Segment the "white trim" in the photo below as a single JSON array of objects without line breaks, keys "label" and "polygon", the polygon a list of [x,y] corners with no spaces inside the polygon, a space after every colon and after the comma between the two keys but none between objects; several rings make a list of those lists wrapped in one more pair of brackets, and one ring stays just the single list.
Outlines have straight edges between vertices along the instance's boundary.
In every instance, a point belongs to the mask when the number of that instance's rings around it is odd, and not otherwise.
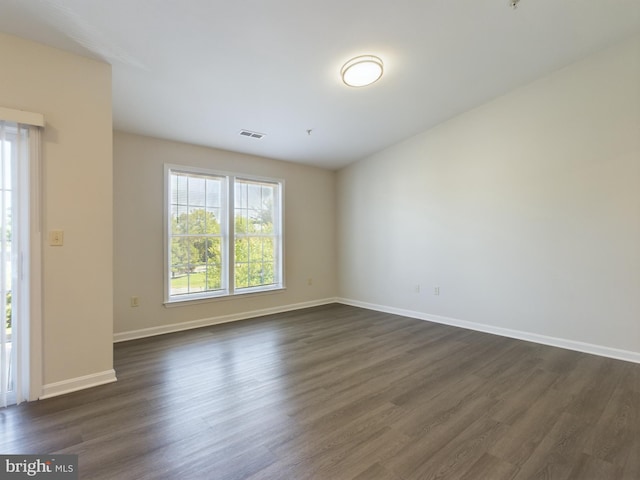
[{"label": "white trim", "polygon": [[0,107],[0,119],[20,124],[29,125],[40,127],[45,127],[44,118],[42,114],[2,107]]},{"label": "white trim", "polygon": [[640,364],[640,352],[636,352],[560,338],[488,325],[441,316],[428,314],[421,312],[374,304],[351,299],[337,298],[337,302],[343,304],[422,320],[442,324],[458,327],[531,342],[616,359]]},{"label": "white trim", "polygon": [[338,302],[336,298],[327,298],[323,299],[257,310],[201,319],[197,320],[142,329],[125,332],[114,333],[114,343],[144,338],[170,333],[237,321],[273,314],[280,313],[329,304]]},{"label": "white trim", "polygon": [[117,380],[115,370],[109,370],[71,379],[44,385],[42,389],[42,395],[38,398],[41,400],[81,390],[89,388],[114,382]]},{"label": "white trim", "polygon": [[165,308],[172,308],[184,306],[190,306],[195,304],[199,304],[222,301],[238,300],[239,297],[254,297],[287,292],[286,288],[275,287],[277,288],[265,289],[263,288],[257,291],[242,292],[236,293],[234,295],[204,296],[200,298],[194,298],[178,299],[165,302],[163,304]]}]

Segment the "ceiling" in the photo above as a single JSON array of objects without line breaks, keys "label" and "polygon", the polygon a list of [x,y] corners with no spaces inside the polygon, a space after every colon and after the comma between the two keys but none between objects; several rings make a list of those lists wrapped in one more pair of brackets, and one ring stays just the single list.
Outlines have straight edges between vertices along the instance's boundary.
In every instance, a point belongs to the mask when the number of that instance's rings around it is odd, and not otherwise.
[{"label": "ceiling", "polygon": [[[367,156],[640,31],[640,0],[521,0],[515,11],[508,0],[136,0],[0,0],[0,31],[108,62],[113,67],[113,112],[115,129],[334,169]],[[345,61],[360,54],[377,54],[385,63],[385,75],[370,87],[350,88],[342,83],[338,72]],[[267,135],[259,140],[238,135],[242,128]]]}]

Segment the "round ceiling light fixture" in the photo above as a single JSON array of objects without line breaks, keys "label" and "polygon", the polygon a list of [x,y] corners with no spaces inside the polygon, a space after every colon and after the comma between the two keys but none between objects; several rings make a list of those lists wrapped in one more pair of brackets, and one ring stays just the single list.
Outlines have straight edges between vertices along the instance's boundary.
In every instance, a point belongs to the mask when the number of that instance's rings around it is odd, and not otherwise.
[{"label": "round ceiling light fixture", "polygon": [[344,64],[341,70],[341,75],[344,83],[349,86],[356,87],[360,87],[369,85],[377,81],[383,75],[383,62],[379,57],[371,55],[364,55],[353,58]]}]

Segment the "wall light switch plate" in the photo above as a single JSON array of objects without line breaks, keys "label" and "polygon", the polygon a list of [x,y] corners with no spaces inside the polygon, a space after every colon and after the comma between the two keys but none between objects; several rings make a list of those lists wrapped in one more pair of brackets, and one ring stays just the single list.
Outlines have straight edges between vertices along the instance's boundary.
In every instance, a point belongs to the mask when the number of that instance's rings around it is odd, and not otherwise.
[{"label": "wall light switch plate", "polygon": [[64,232],[61,230],[53,230],[49,232],[49,245],[52,246],[63,246],[64,238]]}]

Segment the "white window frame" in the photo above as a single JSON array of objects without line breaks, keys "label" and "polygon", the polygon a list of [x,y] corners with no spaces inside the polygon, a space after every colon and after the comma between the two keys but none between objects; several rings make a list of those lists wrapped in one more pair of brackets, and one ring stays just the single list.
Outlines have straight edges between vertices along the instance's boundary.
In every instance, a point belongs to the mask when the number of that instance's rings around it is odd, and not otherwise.
[{"label": "white window frame", "polygon": [[[243,295],[272,293],[285,290],[284,233],[284,206],[285,184],[283,179],[264,177],[175,164],[164,164],[164,306],[170,306],[201,301],[209,301],[219,299],[226,299]],[[224,212],[221,224],[222,245],[221,252],[223,257],[222,272],[222,286],[220,290],[171,295],[171,201],[170,186],[171,175],[175,172],[179,173],[217,177],[223,179],[223,206]],[[276,267],[278,271],[278,280],[275,284],[235,289],[235,188],[236,180],[240,181],[259,182],[269,183],[278,185],[279,195],[275,198],[274,210],[276,217],[277,236],[279,240],[276,252]]]}]

